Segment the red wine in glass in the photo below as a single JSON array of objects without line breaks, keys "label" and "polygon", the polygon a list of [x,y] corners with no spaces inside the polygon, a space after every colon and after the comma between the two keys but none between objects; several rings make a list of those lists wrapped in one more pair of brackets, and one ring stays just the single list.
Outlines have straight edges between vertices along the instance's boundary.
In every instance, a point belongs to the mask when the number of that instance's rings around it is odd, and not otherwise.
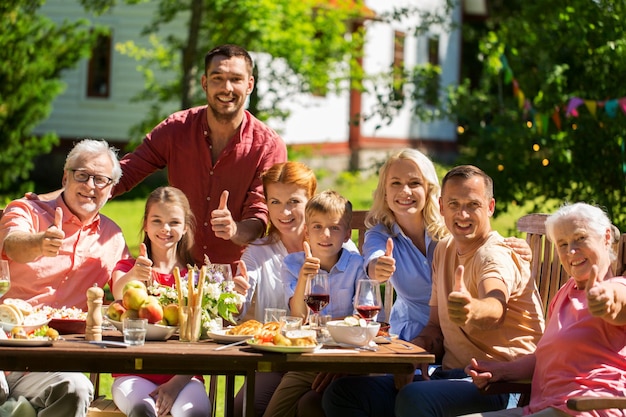
[{"label": "red wine in glass", "polygon": [[375,319],[382,306],[382,300],[380,292],[380,283],[375,280],[359,280],[356,287],[354,299],[354,307],[362,318],[368,321]]},{"label": "red wine in glass", "polygon": [[312,328],[319,328],[319,312],[330,302],[330,291],[328,278],[328,274],[324,272],[320,272],[308,277],[305,289],[304,298],[306,304],[311,310],[311,314],[309,318],[309,323]]},{"label": "red wine in glass", "polygon": [[360,316],[365,319],[370,320],[378,314],[382,307],[378,306],[366,305],[360,305],[362,306],[357,306],[356,309]]},{"label": "red wine in glass", "polygon": [[319,313],[329,302],[330,298],[330,294],[309,294],[305,299],[307,306],[311,309],[313,313]]}]

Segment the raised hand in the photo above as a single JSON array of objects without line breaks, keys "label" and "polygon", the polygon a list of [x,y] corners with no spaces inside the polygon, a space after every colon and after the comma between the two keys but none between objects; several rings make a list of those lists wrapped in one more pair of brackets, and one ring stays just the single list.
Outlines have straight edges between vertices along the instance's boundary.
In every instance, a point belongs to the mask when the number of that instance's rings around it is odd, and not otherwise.
[{"label": "raised hand", "polygon": [[389,237],[386,243],[386,249],[384,255],[378,257],[375,262],[374,269],[374,279],[381,281],[387,281],[392,275],[395,271],[395,260],[393,257],[393,240]]},{"label": "raised hand", "polygon": [[449,316],[452,322],[460,326],[465,325],[471,317],[471,308],[472,298],[464,283],[464,268],[461,264],[455,271],[455,282],[453,290],[448,297],[448,308]]},{"label": "raised hand", "polygon": [[142,281],[146,283],[146,285],[150,285],[152,276],[152,268],[153,262],[149,258],[147,254],[147,248],[145,244],[141,243],[139,247],[139,255],[136,260],[134,265],[130,272],[132,274],[133,278]]},{"label": "raised hand", "polygon": [[585,288],[587,299],[589,312],[594,316],[601,317],[608,316],[613,319],[617,311],[617,306],[615,303],[615,292],[612,287],[597,281],[598,277],[598,269],[597,265],[593,265],[590,275]]},{"label": "raised hand", "polygon": [[303,244],[303,247],[305,256],[305,260],[300,272],[299,278],[308,278],[308,275],[314,274],[318,273],[320,268],[321,262],[319,258],[313,256],[309,243],[305,241]]},{"label": "raised hand", "polygon": [[229,192],[225,189],[221,194],[218,208],[211,213],[211,221],[212,229],[216,236],[229,241],[237,232],[237,225],[233,218],[231,213],[228,209],[228,202]]},{"label": "raised hand", "polygon": [[249,283],[249,279],[246,264],[241,260],[237,261],[237,265],[238,263],[237,274],[233,278],[234,290],[243,295],[247,296],[248,291],[251,286]]},{"label": "raised hand", "polygon": [[43,231],[41,246],[42,255],[49,257],[56,257],[58,254],[64,238],[65,234],[62,228],[63,218],[63,213],[61,208],[57,207],[55,211],[55,216],[53,224],[44,232]]}]

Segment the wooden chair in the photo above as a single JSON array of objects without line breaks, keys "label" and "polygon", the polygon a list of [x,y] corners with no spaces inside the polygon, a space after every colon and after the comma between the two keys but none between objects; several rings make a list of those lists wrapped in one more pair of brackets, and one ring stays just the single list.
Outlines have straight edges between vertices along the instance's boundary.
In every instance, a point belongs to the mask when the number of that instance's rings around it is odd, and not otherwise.
[{"label": "wooden chair", "polygon": [[[353,214],[351,224],[351,228],[357,235],[357,248],[362,252],[365,234],[366,230],[365,221],[368,211],[364,210],[353,211]],[[393,286],[390,281],[384,282],[384,292],[383,302],[386,320],[389,320],[391,310],[394,300],[394,291]]]}]

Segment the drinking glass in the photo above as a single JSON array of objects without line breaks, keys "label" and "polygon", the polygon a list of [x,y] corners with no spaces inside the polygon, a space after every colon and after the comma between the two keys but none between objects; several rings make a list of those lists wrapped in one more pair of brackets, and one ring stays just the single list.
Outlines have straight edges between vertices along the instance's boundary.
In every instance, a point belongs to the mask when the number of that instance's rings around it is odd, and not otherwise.
[{"label": "drinking glass", "polygon": [[354,306],[356,310],[362,318],[368,321],[375,320],[382,307],[382,300],[380,290],[380,283],[376,280],[358,280],[354,300]]},{"label": "drinking glass", "polygon": [[311,309],[312,313],[309,318],[309,325],[313,328],[319,327],[319,312],[329,303],[330,295],[328,273],[319,273],[310,275],[306,282],[305,293],[305,301],[308,307]]},{"label": "drinking glass", "polygon": [[10,276],[9,265],[7,260],[0,260],[0,299],[9,291],[10,287]]}]

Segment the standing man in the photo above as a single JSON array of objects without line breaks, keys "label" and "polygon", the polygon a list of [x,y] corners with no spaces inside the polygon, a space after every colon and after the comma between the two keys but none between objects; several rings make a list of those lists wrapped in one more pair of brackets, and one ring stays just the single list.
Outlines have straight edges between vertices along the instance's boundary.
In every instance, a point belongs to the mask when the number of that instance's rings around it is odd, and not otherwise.
[{"label": "standing man", "polygon": [[495,209],[492,180],[481,169],[467,165],[454,168],[443,178],[440,202],[440,210],[451,236],[439,242],[435,250],[433,261],[433,284],[430,305],[429,321],[413,343],[436,355],[443,363],[431,373],[424,365],[420,375],[378,377],[348,377],[336,380],[325,392],[323,404],[327,416],[408,416],[449,417],[479,411],[500,409],[507,407],[508,395],[482,395],[463,370],[474,356],[507,362],[533,352],[543,331],[543,313],[535,283],[530,276],[529,264],[504,243],[504,239],[496,232],[491,230],[490,220]]},{"label": "standing man", "polygon": [[[118,260],[130,257],[121,229],[111,220],[98,213],[111,195],[112,188],[120,179],[121,171],[116,151],[104,141],[92,140],[82,140],[72,149],[66,159],[62,181],[64,191],[55,199],[50,201],[21,199],[11,202],[6,208],[0,221],[0,249],[3,259],[8,259],[11,275],[11,288],[6,297],[20,298],[34,306],[75,307],[87,310],[86,290],[96,284],[101,287],[109,280],[111,273]],[[7,372],[6,377],[12,398],[25,397],[41,417],[54,416],[85,416],[93,395],[93,386],[87,377],[81,373],[51,373]]]},{"label": "standing man", "polygon": [[236,45],[221,45],[208,52],[205,57],[205,71],[201,79],[202,87],[206,94],[207,105],[184,110],[171,115],[153,129],[135,151],[124,156],[121,163],[124,176],[114,191],[115,196],[124,193],[155,171],[167,167],[169,184],[180,189],[186,194],[198,223],[194,249],[194,258],[197,263],[203,263],[205,253],[215,263],[232,263],[239,259],[246,244],[264,235],[268,217],[260,175],[275,163],[287,161],[286,145],[276,133],[244,109],[245,100],[254,88],[253,63],[248,51]]}]

